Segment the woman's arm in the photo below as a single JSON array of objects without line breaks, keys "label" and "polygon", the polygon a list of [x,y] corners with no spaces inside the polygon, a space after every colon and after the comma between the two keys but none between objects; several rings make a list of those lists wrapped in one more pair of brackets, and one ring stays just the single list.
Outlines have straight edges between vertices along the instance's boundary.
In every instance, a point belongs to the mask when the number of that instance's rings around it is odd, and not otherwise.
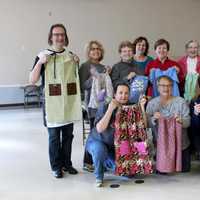
[{"label": "woman's arm", "polygon": [[157,102],[152,102],[155,100],[150,100],[147,105],[146,110],[147,120],[147,124],[148,128],[152,128],[158,123],[156,123],[159,118],[161,117],[161,113],[159,111],[158,106],[159,106]]},{"label": "woman's arm", "polygon": [[145,97],[141,97],[139,101],[139,105],[140,105],[141,112],[144,122],[145,128],[147,128],[147,117],[145,109],[145,104],[147,103],[147,99]]},{"label": "woman's arm", "polygon": [[119,104],[115,99],[111,99],[113,100],[111,101],[105,114],[102,118],[96,125],[97,132],[100,133],[104,132],[107,128],[110,122],[113,111],[119,106]]},{"label": "woman's arm", "polygon": [[29,78],[29,82],[34,85],[35,84],[36,84],[40,77],[42,67],[46,62],[47,64],[48,59],[46,55],[42,55],[38,60],[35,65],[33,69],[30,74]]}]

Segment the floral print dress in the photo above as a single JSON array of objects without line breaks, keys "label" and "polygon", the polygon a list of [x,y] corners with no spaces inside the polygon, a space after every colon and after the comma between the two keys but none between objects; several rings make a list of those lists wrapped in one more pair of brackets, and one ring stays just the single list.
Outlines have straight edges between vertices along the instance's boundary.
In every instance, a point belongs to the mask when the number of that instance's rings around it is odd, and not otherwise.
[{"label": "floral print dress", "polygon": [[116,174],[119,175],[127,175],[144,174],[148,174],[152,173],[153,169],[152,162],[150,159],[147,140],[147,135],[145,130],[145,126],[141,111],[138,105],[135,104],[130,106],[123,106],[119,108],[116,114],[115,123],[114,122],[115,127],[114,142],[115,146]]}]

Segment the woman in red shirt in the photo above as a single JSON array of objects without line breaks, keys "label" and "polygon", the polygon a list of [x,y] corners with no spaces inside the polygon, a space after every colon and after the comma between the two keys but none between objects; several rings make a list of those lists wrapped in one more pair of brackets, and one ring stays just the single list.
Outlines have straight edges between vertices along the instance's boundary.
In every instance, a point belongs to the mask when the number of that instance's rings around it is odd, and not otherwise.
[{"label": "woman in red shirt", "polygon": [[[172,67],[176,68],[179,80],[180,91],[182,91],[183,85],[182,87],[182,83],[184,79],[182,71],[178,63],[175,61],[168,58],[168,54],[170,49],[170,45],[168,41],[164,39],[160,39],[156,41],[154,45],[154,49],[157,57],[155,60],[149,62],[145,70],[145,75],[149,76],[152,69],[158,69],[163,70],[163,71],[168,69]],[[148,90],[148,95],[151,96],[152,96],[152,87],[150,86]]]}]

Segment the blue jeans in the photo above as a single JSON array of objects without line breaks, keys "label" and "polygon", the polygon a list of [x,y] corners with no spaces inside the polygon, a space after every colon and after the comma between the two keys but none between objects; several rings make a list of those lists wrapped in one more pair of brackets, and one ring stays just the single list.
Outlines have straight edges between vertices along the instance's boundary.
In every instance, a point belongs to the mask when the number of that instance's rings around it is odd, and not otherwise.
[{"label": "blue jeans", "polygon": [[63,126],[54,128],[48,128],[49,140],[49,157],[51,168],[54,171],[61,170],[63,166],[64,167],[68,167],[72,166],[71,157],[73,136],[73,123]]},{"label": "blue jeans", "polygon": [[96,179],[101,180],[103,180],[104,176],[104,169],[111,169],[114,173],[115,169],[114,153],[114,149],[109,149],[107,145],[106,145],[102,142],[94,139],[91,137],[89,137],[86,144],[86,151],[87,151],[91,154],[95,169],[94,172]]}]

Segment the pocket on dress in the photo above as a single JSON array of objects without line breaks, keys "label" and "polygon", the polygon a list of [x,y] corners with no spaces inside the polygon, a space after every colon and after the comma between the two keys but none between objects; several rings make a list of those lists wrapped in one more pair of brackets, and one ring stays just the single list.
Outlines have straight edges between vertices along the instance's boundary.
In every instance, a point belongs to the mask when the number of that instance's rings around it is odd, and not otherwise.
[{"label": "pocket on dress", "polygon": [[75,82],[73,83],[67,83],[67,94],[70,95],[76,95],[77,93],[77,87]]}]

